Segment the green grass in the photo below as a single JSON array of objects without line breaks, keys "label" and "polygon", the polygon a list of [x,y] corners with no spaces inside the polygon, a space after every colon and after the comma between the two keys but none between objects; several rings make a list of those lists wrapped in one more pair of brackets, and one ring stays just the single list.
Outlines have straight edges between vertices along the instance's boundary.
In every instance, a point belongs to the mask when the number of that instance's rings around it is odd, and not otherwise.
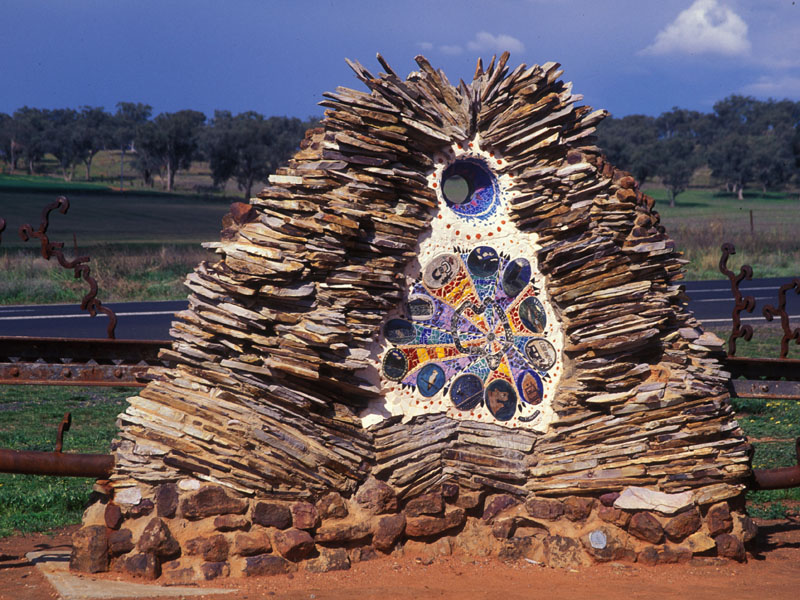
[{"label": "green grass", "polygon": [[[758,438],[775,436],[782,437],[800,435],[800,404],[796,401],[772,401],[771,405],[764,416],[744,415],[739,417],[739,423],[746,432],[755,439],[753,465],[757,469],[767,469],[797,465],[794,441],[787,439],[780,441]],[[800,513],[800,487],[791,489],[751,491],[747,493],[748,511],[751,515],[763,518],[782,518],[788,515]]]},{"label": "green grass", "polygon": [[[116,244],[80,249],[90,256],[89,268],[98,285],[98,297],[102,302],[123,301],[178,300],[187,298],[187,290],[183,285],[186,274],[203,260],[214,259],[213,255],[197,245]],[[34,255],[32,250],[0,252],[0,267],[4,275],[0,282],[0,304],[78,303],[89,290],[89,285],[81,279],[75,279],[73,270],[60,267],[54,259],[47,261]],[[66,254],[70,258],[75,254],[71,251]]]},{"label": "green grass", "polygon": [[[797,465],[794,440],[800,436],[800,400],[770,400],[758,398],[732,398],[731,403],[736,413],[737,421],[754,446],[753,468],[767,469]],[[800,488],[782,490],[749,491],[747,495],[748,513],[761,518],[780,518],[800,512]],[[755,327],[752,341],[737,340],[736,356],[743,357],[778,358],[782,332],[778,326],[765,324]],[[709,328],[726,341],[731,329]],[[792,343],[789,357],[797,358],[800,353]]]},{"label": "green grass", "polygon": [[0,215],[8,221],[0,246],[0,267],[4,275],[0,283],[0,304],[30,304],[79,301],[89,291],[86,282],[75,280],[73,271],[60,267],[55,259],[46,262],[41,256],[40,242],[34,238],[24,243],[17,233],[21,225],[28,224],[36,231],[39,227],[42,211],[64,191],[71,202],[67,214],[51,211],[47,233],[50,241],[63,243],[66,260],[83,255],[90,255],[89,267],[99,286],[98,297],[103,301],[163,300],[186,298],[186,291],[182,284],[185,275],[201,261],[212,256],[200,247],[202,242],[218,240],[222,218],[229,209],[230,198],[209,197],[184,194],[167,194],[145,191],[120,193],[102,189],[51,190],[46,187],[4,187],[0,176]]},{"label": "green grass", "polygon": [[60,178],[49,176],[13,174],[15,175],[0,174],[0,192],[9,191],[47,191],[54,190],[59,193],[70,191],[93,190],[111,191],[107,185],[100,183],[81,181],[75,181],[67,182]]},{"label": "green grass", "polygon": [[[679,195],[674,208],[669,207],[665,189],[649,189],[644,190],[656,199],[656,208],[668,233],[690,262],[687,266],[687,280],[723,279],[717,267],[721,254],[720,248],[724,242],[733,242],[736,248],[736,255],[729,259],[728,267],[737,274],[741,264],[750,264],[754,269],[756,277],[797,277],[800,263],[800,246],[797,242],[797,232],[800,227],[800,203],[797,193],[748,193],[741,202],[734,195],[709,190],[691,189]],[[750,211],[753,215],[753,230],[750,229]]]},{"label": "green grass", "polygon": [[[52,451],[55,445],[57,428],[65,412],[72,412],[72,428],[64,436],[64,452],[109,453],[111,440],[116,434],[115,416],[124,410],[125,398],[133,394],[131,388],[88,388],[25,386],[5,386],[0,389],[0,447],[18,450]],[[44,531],[79,522],[89,496],[93,480],[89,478],[49,477],[0,473],[0,537],[20,532]]]}]

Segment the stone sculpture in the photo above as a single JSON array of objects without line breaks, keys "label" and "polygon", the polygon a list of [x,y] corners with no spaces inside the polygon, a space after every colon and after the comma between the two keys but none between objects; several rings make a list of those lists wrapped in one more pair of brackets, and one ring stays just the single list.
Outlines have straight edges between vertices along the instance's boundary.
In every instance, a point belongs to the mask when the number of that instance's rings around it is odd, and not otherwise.
[{"label": "stone sculpture", "polygon": [[187,279],[191,306],[174,321],[172,347],[162,354],[177,365],[144,388],[120,417],[114,476],[98,493],[74,542],[73,569],[115,569],[173,580],[346,567],[353,561],[443,538],[449,549],[530,557],[557,566],[612,560],[671,562],[709,551],[741,560],[754,528],[742,509],[744,484],[750,474],[750,449],[729,408],[725,374],[716,359],[722,341],[703,330],[686,308],[679,283],[684,262],[634,178],[608,164],[592,141],[595,125],[607,114],[581,105],[555,63],[508,69],[506,54],[485,67],[479,60],[473,81],[453,86],[420,55],[419,70],[403,80],[378,56],[385,73],[375,76],[358,63],[349,63],[369,92],[340,88],[326,95],[323,126],[308,132],[298,152],[249,205],[235,204],[223,224],[217,262],[200,264]]}]

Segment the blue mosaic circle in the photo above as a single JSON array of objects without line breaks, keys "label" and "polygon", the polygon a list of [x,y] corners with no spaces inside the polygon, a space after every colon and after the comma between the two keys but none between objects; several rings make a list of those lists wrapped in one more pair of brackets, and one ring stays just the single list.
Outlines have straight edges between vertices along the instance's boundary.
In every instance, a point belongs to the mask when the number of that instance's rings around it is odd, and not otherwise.
[{"label": "blue mosaic circle", "polygon": [[[442,194],[449,208],[461,217],[472,218],[484,218],[493,215],[499,203],[499,191],[497,179],[484,162],[478,159],[466,158],[457,160],[447,167],[442,174],[441,181]],[[456,191],[448,193],[449,188]]]},{"label": "blue mosaic circle", "polygon": [[455,407],[462,410],[470,410],[474,408],[482,402],[484,392],[483,383],[479,376],[471,373],[466,373],[457,377],[453,383],[450,390],[450,397]]},{"label": "blue mosaic circle", "polygon": [[405,316],[389,319],[383,328],[384,339],[391,344],[383,357],[382,372],[385,378],[417,390],[422,402],[435,398],[449,399],[451,406],[459,411],[471,411],[479,407],[485,408],[499,422],[524,416],[527,422],[537,417],[526,412],[543,402],[544,385],[557,358],[556,348],[548,338],[546,311],[532,277],[530,261],[521,257],[514,258],[489,245],[481,245],[473,248],[438,254],[422,265],[422,275],[410,290]]},{"label": "blue mosaic circle", "polygon": [[517,396],[513,386],[505,379],[498,378],[490,382],[485,389],[485,404],[493,416],[500,421],[507,421],[512,418],[516,410],[516,406]]},{"label": "blue mosaic circle", "polygon": [[444,386],[446,382],[446,377],[443,369],[437,363],[428,363],[419,370],[416,381],[418,390],[425,397],[431,397],[437,394]]}]

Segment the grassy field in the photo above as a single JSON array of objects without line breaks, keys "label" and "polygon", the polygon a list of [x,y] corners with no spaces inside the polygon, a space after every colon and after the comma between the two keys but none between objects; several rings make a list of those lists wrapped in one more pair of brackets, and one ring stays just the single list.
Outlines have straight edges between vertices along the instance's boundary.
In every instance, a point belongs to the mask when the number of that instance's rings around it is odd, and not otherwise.
[{"label": "grassy field", "polygon": [[[218,238],[222,216],[229,210],[231,198],[207,197],[192,195],[145,192],[121,193],[100,189],[64,190],[71,206],[65,216],[54,210],[50,215],[49,238],[53,241],[62,241],[71,247],[75,233],[79,247],[115,244],[196,244]],[[8,223],[7,231],[3,235],[2,248],[31,247],[31,242],[22,242],[16,232],[21,224],[30,223],[37,230],[43,208],[55,200],[62,190],[25,190],[5,185],[0,176],[0,214]]]},{"label": "grassy field", "polygon": [[[93,160],[90,181],[86,181],[85,169],[82,164],[75,169],[74,176],[70,182],[65,181],[57,160],[51,155],[46,155],[38,165],[35,176],[28,176],[25,170],[16,170],[12,175],[7,164],[0,162],[0,179],[7,177],[27,179],[36,184],[42,180],[50,182],[55,186],[60,184],[62,188],[74,186],[94,186],[109,189],[119,190],[121,185],[126,190],[139,190],[160,191],[165,188],[165,181],[156,174],[152,186],[145,185],[134,166],[135,156],[131,153],[126,153],[124,175],[121,182],[120,169],[122,156],[120,150],[106,150],[98,153]],[[241,193],[233,181],[228,181],[224,187],[214,187],[208,163],[194,160],[189,170],[178,170],[175,179],[175,189],[180,192],[221,196],[239,196]]]},{"label": "grassy field", "polygon": [[74,279],[73,272],[59,267],[55,260],[45,261],[40,255],[40,245],[37,240],[21,241],[17,231],[22,224],[30,224],[34,230],[38,229],[43,208],[63,193],[70,199],[70,207],[66,215],[51,211],[48,233],[51,242],[63,242],[67,259],[82,255],[91,256],[90,268],[99,285],[99,298],[104,301],[184,299],[186,291],[182,284],[185,275],[201,261],[211,256],[200,247],[201,242],[218,239],[222,217],[228,211],[231,198],[159,193],[147,191],[119,193],[100,186],[75,183],[70,187],[50,181],[41,182],[0,176],[0,216],[8,221],[0,246],[0,266],[4,275],[0,282],[0,304],[71,302],[80,300],[87,291],[86,283]]},{"label": "grassy field", "polygon": [[[687,266],[687,280],[723,279],[718,269],[722,243],[733,242],[736,248],[736,255],[729,260],[729,266],[735,273],[743,263],[754,267],[754,277],[791,277],[800,275],[800,246],[796,234],[800,227],[800,202],[796,193],[746,194],[742,202],[734,195],[705,190],[691,189],[679,195],[674,208],[669,207],[665,189],[648,189],[644,191],[656,198],[656,208],[667,231],[690,262]],[[750,224],[752,211],[752,231]]]},{"label": "grassy field", "polygon": [[[110,441],[116,433],[115,417],[124,409],[126,397],[133,394],[131,388],[86,388],[23,386],[5,386],[0,389],[0,447],[21,450],[52,451],[55,445],[57,428],[65,412],[72,412],[72,429],[64,435],[64,452],[108,453]],[[0,536],[8,536],[15,532],[45,531],[61,526],[79,522],[94,481],[86,478],[46,477],[0,473]]]},{"label": "grassy field", "polygon": [[[753,468],[760,469],[792,466],[797,464],[794,441],[800,434],[800,401],[792,400],[745,399],[732,399],[732,404],[737,414],[737,420],[754,445]],[[748,510],[754,516],[765,518],[779,518],[791,514],[800,514],[800,487],[791,489],[752,491],[748,492]]]},{"label": "grassy field", "polygon": [[[177,300],[186,299],[187,291],[183,284],[186,274],[203,260],[213,259],[213,255],[197,245],[136,245],[114,244],[80,249],[91,257],[89,264],[92,275],[98,283],[98,296],[102,302]],[[89,289],[88,284],[81,279],[75,279],[73,270],[62,269],[54,260],[47,261],[29,251],[0,252],[0,267],[4,274],[0,282],[0,304],[79,303]],[[70,259],[74,253],[70,251],[66,254]]]}]

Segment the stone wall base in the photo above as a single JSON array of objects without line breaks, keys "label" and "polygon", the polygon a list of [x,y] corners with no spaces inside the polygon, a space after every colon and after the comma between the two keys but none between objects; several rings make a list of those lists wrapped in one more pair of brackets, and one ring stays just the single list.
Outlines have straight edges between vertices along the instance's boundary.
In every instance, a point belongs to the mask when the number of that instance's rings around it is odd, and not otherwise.
[{"label": "stone wall base", "polygon": [[718,556],[740,561],[746,560],[745,544],[755,537],[756,527],[744,512],[744,499],[737,487],[721,486],[711,493],[664,494],[636,487],[594,498],[574,496],[556,499],[531,496],[524,500],[508,494],[489,494],[446,483],[439,491],[420,496],[401,504],[390,486],[370,478],[350,500],[332,491],[314,503],[242,498],[219,486],[186,479],[173,483],[117,489],[114,494],[98,494],[84,514],[83,527],[74,535],[71,569],[85,572],[118,571],[145,578],[179,582],[222,577],[279,574],[301,569],[318,572],[351,568],[350,564],[395,552],[424,557],[459,554],[533,560],[553,567],[579,567],[607,561],[639,562],[650,565],[688,561],[694,556]]}]

